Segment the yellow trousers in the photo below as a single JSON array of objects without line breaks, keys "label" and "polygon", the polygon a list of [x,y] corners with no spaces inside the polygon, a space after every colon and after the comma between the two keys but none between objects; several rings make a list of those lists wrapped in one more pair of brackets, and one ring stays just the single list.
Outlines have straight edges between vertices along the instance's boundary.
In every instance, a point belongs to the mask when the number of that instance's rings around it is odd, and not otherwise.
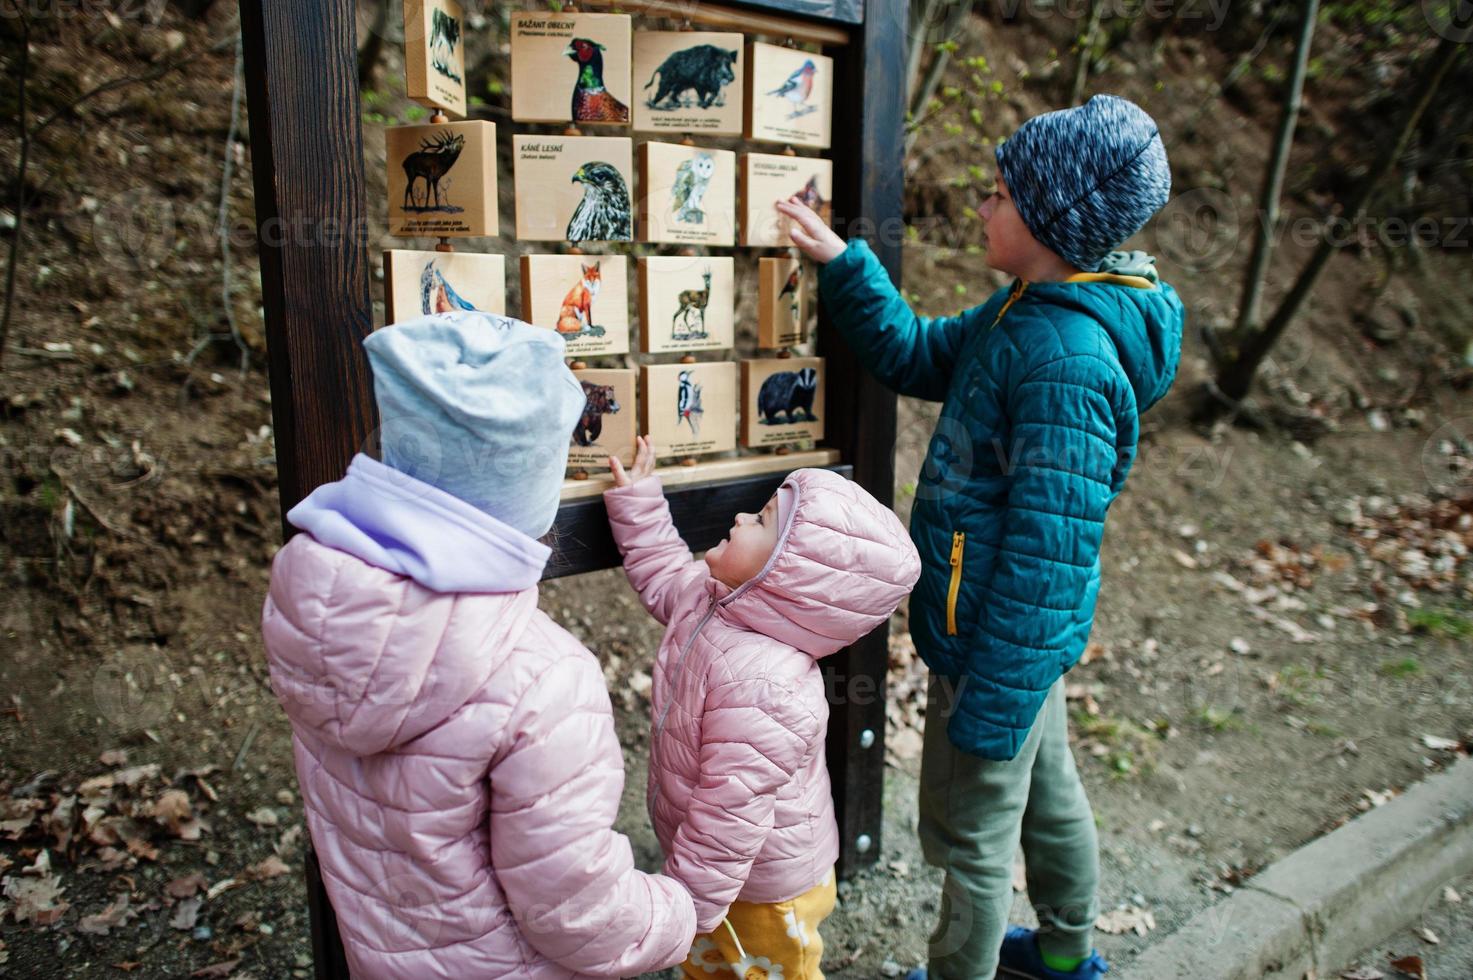
[{"label": "yellow trousers", "polygon": [[731,905],[725,922],[712,933],[697,936],[687,960],[681,966],[686,980],[732,980],[733,972],[738,980],[825,980],[821,967],[823,944],[817,927],[833,912],[836,902],[836,883],[832,870],[821,884],[789,901],[761,904],[737,901]]}]

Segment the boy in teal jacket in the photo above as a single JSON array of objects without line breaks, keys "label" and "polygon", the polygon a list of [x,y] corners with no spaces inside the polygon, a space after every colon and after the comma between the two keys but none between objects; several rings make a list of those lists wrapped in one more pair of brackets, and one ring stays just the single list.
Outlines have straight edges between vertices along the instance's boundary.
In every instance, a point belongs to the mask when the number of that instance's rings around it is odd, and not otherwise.
[{"label": "boy in teal jacket", "polygon": [[[1182,304],[1146,254],[1112,252],[1166,203],[1171,182],[1165,149],[1151,117],[1126,99],[1098,95],[1084,106],[1034,117],[997,149],[997,192],[983,205],[988,264],[1017,278],[982,305],[953,317],[917,317],[862,238],[846,243],[795,198],[777,205],[793,221],[793,243],[820,264],[820,299],[866,368],[901,394],[944,403],[917,487],[911,527],[924,567],[910,604],[911,633],[931,672],[922,767],[919,834],[928,862],[946,870],[940,921],[929,947],[929,980],[976,980],[1002,974],[1051,980],[1097,978],[1107,967],[1091,945],[1097,909],[1098,850],[1093,817],[1068,746],[1063,675],[1077,662],[1090,633],[1100,580],[1099,555],[1107,510],[1122,488],[1137,451],[1140,414],[1164,396],[1176,376],[1183,326]],[[1021,840],[1039,931],[1007,926],[1014,854]]]}]

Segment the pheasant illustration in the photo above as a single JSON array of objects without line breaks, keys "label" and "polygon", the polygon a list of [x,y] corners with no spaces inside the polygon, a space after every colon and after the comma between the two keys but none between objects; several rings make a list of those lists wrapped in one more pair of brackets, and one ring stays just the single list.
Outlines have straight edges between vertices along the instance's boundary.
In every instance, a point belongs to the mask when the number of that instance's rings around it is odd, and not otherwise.
[{"label": "pheasant illustration", "polygon": [[571,117],[574,122],[629,123],[629,108],[612,95],[606,88],[603,77],[603,45],[586,38],[573,38],[563,53],[578,65],[578,74],[571,100]]},{"label": "pheasant illustration", "polygon": [[435,265],[435,259],[425,264],[421,279],[422,314],[433,314],[457,311],[476,311],[476,307],[457,293],[443,274]]},{"label": "pheasant illustration", "polygon": [[583,165],[572,175],[572,182],[583,184],[583,195],[569,220],[565,238],[572,243],[587,241],[632,241],[631,205],[629,192],[623,176],[613,165],[598,160]]},{"label": "pheasant illustration", "polygon": [[787,98],[793,105],[793,109],[788,118],[795,118],[816,111],[817,106],[806,104],[812,92],[816,67],[812,59],[806,59],[802,67],[791,74],[782,85],[767,94]]}]

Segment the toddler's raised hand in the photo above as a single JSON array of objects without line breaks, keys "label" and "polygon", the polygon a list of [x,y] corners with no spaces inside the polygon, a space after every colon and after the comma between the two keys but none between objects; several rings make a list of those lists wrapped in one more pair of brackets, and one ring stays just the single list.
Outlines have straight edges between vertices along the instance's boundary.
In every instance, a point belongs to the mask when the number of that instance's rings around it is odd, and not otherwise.
[{"label": "toddler's raised hand", "polygon": [[612,455],[608,458],[616,489],[628,486],[653,473],[655,464],[655,455],[651,436],[638,436],[636,440],[636,455],[633,465],[627,474],[620,460]]},{"label": "toddler's raised hand", "polygon": [[826,225],[820,216],[795,196],[776,202],[776,207],[779,212],[791,219],[793,223],[789,233],[794,244],[810,258],[820,263],[827,263],[843,252],[847,245],[835,232]]}]

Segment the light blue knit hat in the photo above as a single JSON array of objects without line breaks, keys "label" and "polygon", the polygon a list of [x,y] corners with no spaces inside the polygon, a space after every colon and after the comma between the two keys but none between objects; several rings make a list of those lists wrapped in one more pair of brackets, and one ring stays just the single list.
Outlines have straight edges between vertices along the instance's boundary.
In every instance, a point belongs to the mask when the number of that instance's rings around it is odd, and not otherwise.
[{"label": "light blue knit hat", "polygon": [[1136,104],[1116,96],[1096,95],[1083,106],[1041,114],[1024,122],[995,152],[997,163],[1024,224],[1037,240],[1083,271],[1096,271],[1105,255],[1138,231],[1168,201],[1171,179],[1165,148],[1154,120]]},{"label": "light blue knit hat", "polygon": [[449,493],[531,537],[538,538],[550,528],[556,516],[572,431],[586,403],[582,388],[565,363],[564,340],[556,332],[507,317],[477,311],[458,311],[427,316],[378,329],[363,341],[374,376],[374,392],[379,411],[382,461],[392,468]]}]

